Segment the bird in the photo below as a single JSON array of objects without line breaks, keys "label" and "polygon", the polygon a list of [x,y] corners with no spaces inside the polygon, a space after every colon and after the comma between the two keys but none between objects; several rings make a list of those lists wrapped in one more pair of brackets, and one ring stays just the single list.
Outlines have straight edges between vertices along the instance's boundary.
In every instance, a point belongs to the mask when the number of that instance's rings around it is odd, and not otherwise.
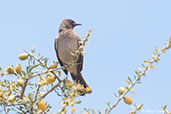
[{"label": "bird", "polygon": [[[55,39],[54,44],[56,55],[61,66],[70,66],[64,69],[63,70],[66,75],[68,75],[68,71],[70,73],[73,80],[75,82],[78,84],[81,84],[85,88],[89,87],[85,80],[84,79],[81,72],[83,68],[83,55],[81,54],[79,54],[75,61],[73,56],[79,48],[81,44],[81,40],[79,36],[79,35],[76,34],[73,29],[77,26],[80,26],[81,24],[76,22],[71,19],[64,19],[61,23],[58,30],[58,35]],[[85,93],[86,92],[81,92],[80,91],[81,95],[85,95]],[[73,62],[71,66],[68,65],[74,60],[74,64]],[[86,93],[92,93],[92,90],[91,90],[87,92]]]}]

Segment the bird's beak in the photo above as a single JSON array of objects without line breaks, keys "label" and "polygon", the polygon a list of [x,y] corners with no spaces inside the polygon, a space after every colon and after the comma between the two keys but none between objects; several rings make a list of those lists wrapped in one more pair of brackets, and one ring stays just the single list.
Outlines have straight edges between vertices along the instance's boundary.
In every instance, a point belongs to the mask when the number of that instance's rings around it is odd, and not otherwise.
[{"label": "bird's beak", "polygon": [[79,26],[83,24],[77,23],[75,21],[74,26]]}]

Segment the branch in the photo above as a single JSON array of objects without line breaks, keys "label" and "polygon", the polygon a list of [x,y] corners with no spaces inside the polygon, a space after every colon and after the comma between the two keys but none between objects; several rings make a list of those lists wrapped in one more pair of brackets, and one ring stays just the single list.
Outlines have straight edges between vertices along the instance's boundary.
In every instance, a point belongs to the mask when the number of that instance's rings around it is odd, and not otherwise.
[{"label": "branch", "polygon": [[[29,56],[33,57],[36,61],[38,61],[41,65],[46,67],[48,70],[48,66],[45,65],[40,59],[36,58],[36,57],[25,50],[24,50],[28,55]],[[54,72],[54,70],[50,71],[58,80],[60,83],[61,81],[61,80]],[[46,71],[49,72],[49,71],[50,70]],[[61,69],[60,67],[59,69]]]},{"label": "branch", "polygon": [[[108,109],[107,110],[105,113],[106,114],[110,113],[112,110],[113,109],[118,105],[118,104],[125,96],[131,89],[132,91],[132,89],[137,83],[137,81],[138,83],[142,76],[145,76],[146,72],[151,68],[153,68],[153,64],[158,62],[160,60],[159,58],[161,55],[161,53],[160,53],[158,48],[156,48],[156,49],[153,56],[152,57],[153,60],[149,61],[146,61],[150,64],[147,66],[144,65],[143,67],[145,67],[144,71],[142,68],[140,72],[136,71],[136,74],[137,76],[134,82],[133,81],[130,85],[127,89],[127,90],[124,91],[122,95],[118,98],[114,104]],[[159,49],[162,51],[162,54],[166,52],[164,51],[170,49],[171,45],[171,36],[170,39],[163,48]]]},{"label": "branch", "polygon": [[22,99],[23,99],[24,94],[27,84],[29,80],[30,75],[27,79],[26,77],[26,81],[24,82],[24,86],[22,88],[21,94],[19,98]]}]

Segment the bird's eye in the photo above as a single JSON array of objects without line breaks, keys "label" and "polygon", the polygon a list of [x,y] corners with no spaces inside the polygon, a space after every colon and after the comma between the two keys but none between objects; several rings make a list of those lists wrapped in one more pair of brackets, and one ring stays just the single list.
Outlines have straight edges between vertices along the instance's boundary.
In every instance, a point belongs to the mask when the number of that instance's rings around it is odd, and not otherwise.
[{"label": "bird's eye", "polygon": [[70,23],[74,24],[75,22],[73,20],[69,20]]}]

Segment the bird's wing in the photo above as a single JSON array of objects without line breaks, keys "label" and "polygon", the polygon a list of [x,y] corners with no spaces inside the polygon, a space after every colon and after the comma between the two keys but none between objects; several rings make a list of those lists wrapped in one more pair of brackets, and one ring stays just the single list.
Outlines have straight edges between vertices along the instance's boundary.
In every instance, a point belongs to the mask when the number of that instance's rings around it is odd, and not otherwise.
[{"label": "bird's wing", "polygon": [[83,66],[83,55],[81,54],[80,53],[79,58],[77,62],[79,63],[79,67],[78,67],[80,72],[81,70],[82,72]]},{"label": "bird's wing", "polygon": [[[58,48],[57,44],[58,38],[56,36],[54,43],[54,45],[57,57],[60,64],[62,67],[64,65],[60,59],[58,55]],[[62,70],[64,71],[66,75],[68,75],[68,71],[65,69]]]},{"label": "bird's wing", "polygon": [[[84,55],[80,54],[78,59],[77,62],[79,65],[78,66],[78,70],[79,72],[82,71],[83,67],[83,56]],[[81,46],[82,45],[81,40],[79,36],[77,36],[78,41],[78,45]]]}]

